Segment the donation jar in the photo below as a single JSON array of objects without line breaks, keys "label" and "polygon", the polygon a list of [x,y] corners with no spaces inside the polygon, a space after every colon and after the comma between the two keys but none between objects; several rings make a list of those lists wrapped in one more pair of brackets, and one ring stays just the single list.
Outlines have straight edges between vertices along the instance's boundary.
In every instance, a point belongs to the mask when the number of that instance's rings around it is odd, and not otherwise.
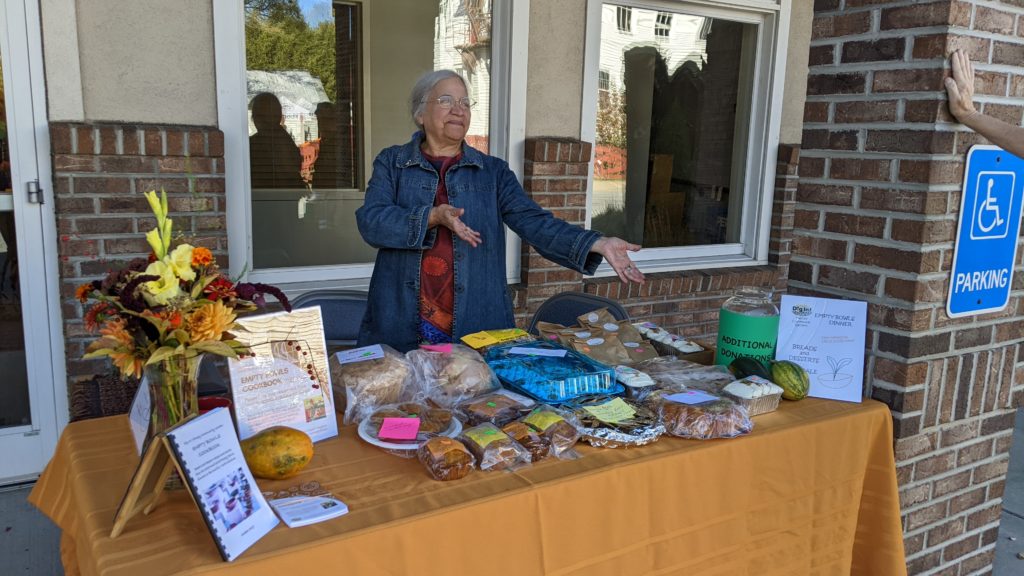
[{"label": "donation jar", "polygon": [[737,357],[751,357],[766,363],[773,360],[777,343],[779,320],[779,309],[772,301],[773,289],[766,287],[740,287],[722,306],[720,312],[715,363],[721,365],[728,365]]}]

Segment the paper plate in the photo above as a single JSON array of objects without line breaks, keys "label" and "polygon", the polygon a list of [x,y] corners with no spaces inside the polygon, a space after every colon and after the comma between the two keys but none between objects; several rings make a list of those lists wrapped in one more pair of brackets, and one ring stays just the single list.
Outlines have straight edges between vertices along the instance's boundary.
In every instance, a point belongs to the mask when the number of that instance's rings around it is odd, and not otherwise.
[{"label": "paper plate", "polygon": [[[369,418],[366,418],[358,425],[357,432],[360,438],[370,444],[387,450],[408,451],[416,450],[422,442],[426,441],[431,436],[420,434],[417,442],[405,442],[399,443],[386,441],[376,438],[372,435],[373,429],[373,424]],[[454,416],[448,429],[441,433],[442,436],[454,437],[458,436],[462,431],[462,423]]]}]

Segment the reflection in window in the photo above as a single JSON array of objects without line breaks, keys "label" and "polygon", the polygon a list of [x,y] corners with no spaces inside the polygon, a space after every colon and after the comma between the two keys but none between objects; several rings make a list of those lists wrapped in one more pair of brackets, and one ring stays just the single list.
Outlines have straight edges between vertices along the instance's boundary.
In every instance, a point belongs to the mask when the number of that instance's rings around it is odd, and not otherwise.
[{"label": "reflection in window", "polygon": [[632,7],[627,7],[620,6],[616,7],[617,27],[619,31],[627,33],[631,32],[632,26]]},{"label": "reflection in window", "polygon": [[[643,42],[645,38],[622,38],[615,32],[621,22],[621,7],[604,4],[600,69],[610,71],[609,89],[598,91],[597,141],[592,206],[592,227],[606,234],[618,236],[647,247],[689,246],[739,242],[746,136],[749,117],[755,25],[677,13],[668,14],[638,9],[638,18],[677,27],[673,35],[656,44]],[[657,27],[648,30],[652,40],[660,35]]]},{"label": "reflection in window", "polygon": [[257,269],[372,263],[376,252],[360,239],[353,212],[361,206],[373,159],[383,148],[407,142],[415,127],[408,115],[408,93],[417,77],[430,69],[451,68],[468,80],[470,95],[478,101],[466,141],[485,152],[489,149],[491,1],[487,0],[376,0],[372,3],[331,0],[245,0],[245,16],[250,167],[252,202],[253,267]]}]

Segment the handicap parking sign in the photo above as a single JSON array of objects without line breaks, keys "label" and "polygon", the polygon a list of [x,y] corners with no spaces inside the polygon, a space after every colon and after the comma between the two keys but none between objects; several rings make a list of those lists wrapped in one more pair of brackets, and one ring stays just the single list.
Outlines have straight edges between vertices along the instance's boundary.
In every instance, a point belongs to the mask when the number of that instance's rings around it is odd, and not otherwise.
[{"label": "handicap parking sign", "polygon": [[1021,206],[1024,199],[1024,160],[994,146],[975,145],[968,152],[955,248],[947,301],[947,313],[951,318],[1001,310],[1008,302],[1021,223]]}]

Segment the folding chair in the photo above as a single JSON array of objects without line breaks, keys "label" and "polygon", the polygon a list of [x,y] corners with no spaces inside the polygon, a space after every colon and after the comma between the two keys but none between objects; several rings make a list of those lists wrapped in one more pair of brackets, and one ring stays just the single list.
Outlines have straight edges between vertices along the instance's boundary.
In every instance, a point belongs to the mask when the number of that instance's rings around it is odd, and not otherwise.
[{"label": "folding chair", "polygon": [[528,331],[532,334],[536,334],[536,326],[538,322],[550,322],[570,326],[576,324],[576,319],[581,315],[600,308],[607,308],[610,314],[617,320],[629,320],[629,315],[619,302],[603,297],[586,293],[574,291],[568,291],[553,295],[545,301],[535,313],[530,322]]}]

